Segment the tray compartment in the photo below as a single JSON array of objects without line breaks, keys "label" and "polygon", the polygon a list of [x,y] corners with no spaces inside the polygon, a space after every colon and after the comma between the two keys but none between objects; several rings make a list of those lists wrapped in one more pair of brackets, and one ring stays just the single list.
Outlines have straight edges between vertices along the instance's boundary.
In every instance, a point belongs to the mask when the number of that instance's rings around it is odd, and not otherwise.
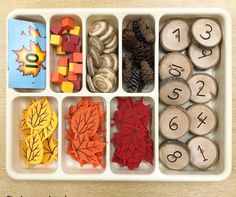
[{"label": "tray compartment", "polygon": [[[65,173],[72,174],[98,174],[103,173],[106,169],[106,147],[105,149],[105,153],[103,156],[104,168],[103,168],[99,166],[95,168],[94,169],[92,165],[85,165],[81,167],[78,161],[74,160],[67,152],[68,141],[65,136],[66,136],[66,131],[69,127],[68,121],[64,118],[68,115],[69,109],[71,105],[75,105],[82,97],[65,97],[62,102],[62,152],[61,150],[62,157],[62,161],[61,166],[62,164],[62,169]],[[102,103],[101,104],[105,112],[106,112],[106,101],[101,97],[86,97],[93,101]],[[105,115],[105,120],[103,124],[105,129],[106,127],[106,114]],[[107,133],[107,128],[106,131]]]},{"label": "tray compartment", "polygon": [[[13,170],[18,173],[42,173],[42,174],[55,172],[58,166],[58,161],[55,161],[48,165],[40,164],[36,164],[38,165],[31,166],[27,169],[25,166],[23,159],[20,153],[20,142],[22,138],[22,134],[20,130],[19,129],[21,117],[23,116],[23,110],[28,107],[32,99],[39,99],[44,97],[33,97],[19,96],[14,99],[12,103],[12,111],[10,112],[12,116],[11,125],[12,123],[12,130],[10,131],[12,136],[12,144],[7,145],[12,149],[12,153],[11,157],[10,164]],[[57,115],[58,113],[58,105],[57,100],[53,97],[48,97],[49,103],[53,111],[55,111]],[[57,140],[58,138],[58,128],[56,128],[53,135]],[[60,142],[58,140],[58,147]]]},{"label": "tray compartment", "polygon": [[[118,163],[112,162],[112,158],[115,151],[115,148],[112,142],[110,140],[110,162],[111,160],[110,167],[112,172],[116,174],[148,174],[153,173],[155,166],[155,162],[157,158],[155,158],[155,153],[156,149],[155,144],[155,118],[155,104],[154,100],[150,97],[143,97],[143,101],[145,105],[151,105],[150,116],[150,120],[148,128],[150,133],[150,137],[153,141],[153,165],[145,161],[142,161],[137,169],[131,170],[128,169],[128,167],[121,167]],[[117,109],[118,106],[117,97],[115,97],[111,100],[110,105],[110,118],[111,124],[113,123],[112,118],[114,113]],[[114,133],[118,131],[118,128],[115,126],[111,126],[110,124],[110,139],[112,139],[114,135]],[[137,96],[135,97],[129,97],[134,100],[138,100],[142,98],[142,97]],[[121,98],[127,98],[125,97],[118,97]]]}]

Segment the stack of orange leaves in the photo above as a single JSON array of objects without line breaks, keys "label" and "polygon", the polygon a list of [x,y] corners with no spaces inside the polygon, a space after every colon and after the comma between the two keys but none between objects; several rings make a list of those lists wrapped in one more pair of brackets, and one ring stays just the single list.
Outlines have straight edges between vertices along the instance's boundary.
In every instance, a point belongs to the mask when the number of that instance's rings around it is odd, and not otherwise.
[{"label": "stack of orange leaves", "polygon": [[36,100],[32,99],[31,103],[23,112],[23,117],[20,123],[20,130],[23,134],[23,138],[21,142],[20,152],[25,162],[27,169],[30,165],[41,164],[49,164],[56,160],[57,160],[58,150],[58,141],[52,136],[57,126],[58,120],[57,115],[51,108],[47,98],[43,98]]},{"label": "stack of orange leaves", "polygon": [[66,136],[68,143],[67,152],[76,160],[80,163],[81,167],[86,164],[90,164],[94,167],[100,166],[104,168],[103,158],[105,154],[105,129],[103,124],[105,120],[105,113],[103,109],[101,101],[94,101],[88,98],[82,98],[79,102],[74,105],[70,106],[68,117],[65,117],[68,119],[69,127],[66,131]]}]

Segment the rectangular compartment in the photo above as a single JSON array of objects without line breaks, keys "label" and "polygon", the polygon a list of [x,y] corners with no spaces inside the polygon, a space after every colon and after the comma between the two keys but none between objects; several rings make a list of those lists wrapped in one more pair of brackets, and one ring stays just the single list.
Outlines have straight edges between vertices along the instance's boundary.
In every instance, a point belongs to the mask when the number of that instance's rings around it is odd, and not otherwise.
[{"label": "rectangular compartment", "polygon": [[[26,180],[89,180],[105,181],[107,180],[126,181],[218,181],[226,179],[231,173],[232,163],[232,78],[232,63],[231,18],[224,10],[211,8],[134,8],[68,8],[64,9],[21,9],[12,11],[7,18],[14,18],[25,19],[35,21],[45,21],[47,29],[46,41],[47,49],[46,63],[47,67],[46,89],[42,91],[17,90],[6,87],[6,168],[9,176],[15,179]],[[216,135],[211,136],[217,141],[219,145],[221,155],[220,160],[216,167],[208,171],[194,171],[190,168],[185,171],[174,172],[165,169],[159,163],[159,144],[162,142],[163,138],[159,136],[159,128],[158,113],[163,107],[159,102],[159,59],[163,55],[159,50],[159,31],[162,26],[164,21],[174,17],[182,17],[188,19],[199,17],[209,17],[217,19],[221,26],[223,31],[223,40],[221,46],[222,53],[219,67],[212,74],[216,77],[219,87],[219,92],[216,102],[212,104],[218,115],[219,123]],[[152,113],[153,113],[151,126],[152,130],[152,137],[154,141],[154,166],[149,166],[143,163],[138,170],[130,171],[115,164],[111,161],[114,149],[110,141],[116,129],[110,127],[112,116],[117,104],[115,100],[115,96],[122,97],[133,97],[135,98],[144,97],[147,102],[153,105]],[[66,152],[66,141],[64,137],[66,122],[63,118],[63,114],[67,112],[69,105],[76,102],[80,97],[89,97],[100,100],[103,103],[106,110],[106,154],[104,157],[106,164],[105,169],[97,168],[93,169],[89,165],[85,168],[80,168],[78,163],[74,162]],[[58,161],[52,165],[29,169],[23,169],[23,163],[17,150],[19,145],[18,126],[23,108],[28,104],[30,98],[35,97],[39,98],[45,96],[50,98],[53,108],[58,114],[58,127],[56,132],[58,139]],[[122,27],[128,19],[136,16],[143,16],[151,20],[156,39],[154,48],[155,78],[153,85],[149,86],[142,93],[127,93],[122,82]],[[56,58],[54,49],[50,45],[50,26],[52,22],[58,20],[60,17],[68,15],[76,17],[82,29],[83,57],[83,64],[82,89],[76,94],[65,93],[59,94],[59,89],[50,83],[50,72],[56,68]],[[87,30],[89,25],[93,22],[100,19],[107,20],[116,26],[118,34],[118,57],[119,61],[118,82],[116,89],[110,93],[91,93],[86,86],[85,64],[87,52]],[[6,68],[6,81],[8,81],[8,72]],[[5,40],[8,41],[8,35]]]}]

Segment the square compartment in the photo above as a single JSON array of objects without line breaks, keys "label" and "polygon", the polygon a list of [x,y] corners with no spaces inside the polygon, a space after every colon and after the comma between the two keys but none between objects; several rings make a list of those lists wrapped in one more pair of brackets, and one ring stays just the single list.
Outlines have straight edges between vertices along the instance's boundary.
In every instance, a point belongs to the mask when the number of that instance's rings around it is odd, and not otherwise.
[{"label": "square compartment", "polygon": [[[68,14],[69,15],[54,15],[50,20],[50,29],[53,23],[54,25],[55,21],[56,23],[60,23],[64,16],[65,17],[73,17],[71,18],[75,19],[75,25],[81,26],[80,27],[80,33],[81,39],[80,37],[81,47],[81,54],[83,51],[83,30],[82,21],[80,17],[76,15],[72,15]],[[57,55],[56,52],[56,47],[51,45],[50,42],[51,31],[49,29],[49,37],[50,53],[50,72],[49,79],[51,79],[51,73],[53,72],[57,72],[57,63],[58,57],[63,56],[68,56],[68,54],[62,55]],[[52,85],[51,80],[49,80],[51,90],[54,92],[59,93],[61,93],[60,86],[61,85],[53,84]],[[78,93],[82,88],[83,84],[83,79],[82,81],[83,76],[80,73],[78,77],[78,78],[80,81],[80,90],[76,90],[72,92],[74,93]],[[82,63],[84,68],[85,63],[83,62]],[[69,65],[68,68],[69,70]]]},{"label": "square compartment", "polygon": [[[153,91],[155,87],[155,80],[159,78],[157,76],[156,78],[158,71],[158,66],[155,60],[156,54],[157,53],[158,55],[158,52],[156,52],[156,43],[158,42],[157,38],[159,37],[155,34],[157,34],[155,31],[155,20],[153,16],[152,15],[144,14],[139,14],[141,15],[136,14],[134,15],[128,15],[124,17],[122,25],[122,30],[124,29],[130,20],[133,20],[140,17],[145,19],[145,20],[147,23],[151,28],[155,35],[155,41],[151,46],[152,53],[154,61],[153,69],[154,73],[154,78],[153,83],[147,84],[144,87],[140,93],[149,93]],[[123,38],[122,40],[122,72],[123,70],[123,59],[126,53],[128,52],[123,45]],[[123,71],[122,73],[122,86],[124,91],[126,91],[127,85],[124,81],[123,75]]]},{"label": "square compartment", "polygon": [[[110,93],[113,93],[117,91],[118,87],[120,82],[119,81],[120,64],[119,59],[120,54],[119,53],[119,23],[117,18],[113,15],[102,15],[98,14],[100,15],[91,15],[87,18],[86,25],[86,33],[87,47],[86,51],[88,55],[89,51],[89,38],[88,31],[90,26],[97,21],[103,20],[112,25],[115,30],[117,37],[117,41],[118,45],[116,51],[116,52],[118,59],[118,70],[116,74],[117,78],[117,82],[115,86],[113,88]],[[91,92],[88,86],[86,81],[86,84],[87,90]],[[87,63],[86,66],[86,75],[88,74],[87,67]],[[104,94],[103,93],[103,92],[95,91],[98,93]]]},{"label": "square compartment", "polygon": [[[12,121],[11,126],[12,124],[11,130],[7,131],[12,133],[11,134],[11,144],[9,144],[10,148],[12,152],[10,158],[10,162],[8,168],[19,174],[30,174],[41,173],[43,174],[52,173],[56,171],[58,165],[58,161],[54,161],[54,162],[48,165],[40,164],[30,166],[28,169],[26,168],[22,157],[20,153],[19,146],[20,148],[20,141],[22,138],[22,134],[20,130],[19,129],[20,121],[23,115],[23,110],[27,108],[29,105],[32,99],[39,99],[44,97],[25,97],[21,96],[23,97],[18,97],[13,100],[12,107],[12,111],[10,112],[12,117],[9,121]],[[54,112],[55,111],[57,115],[58,113],[57,106],[58,104],[56,99],[52,97],[48,97],[49,102],[50,106]],[[58,138],[58,128],[56,128],[53,135],[56,138]],[[59,140],[58,143],[60,143]]]},{"label": "square compartment", "polygon": [[[69,109],[71,105],[75,105],[82,97],[66,97],[62,102],[62,119],[63,117],[62,124],[62,168],[65,173],[72,174],[100,174],[104,172],[106,168],[106,147],[105,149],[105,153],[103,157],[104,167],[99,166],[95,168],[94,169],[92,165],[85,165],[81,167],[79,162],[73,159],[67,152],[68,141],[65,136],[66,135],[66,131],[69,127],[68,121],[64,118],[68,115]],[[96,101],[101,103],[103,108],[105,112],[105,115],[106,116],[106,101],[101,97],[86,97],[94,101]],[[105,129],[106,127],[106,117],[105,118],[104,125]]]},{"label": "square compartment", "polygon": [[[150,97],[143,97],[143,99],[144,104],[147,105],[151,105],[151,116],[148,128],[150,133],[150,136],[153,141],[153,155],[154,153],[153,160],[153,165],[145,161],[142,161],[137,169],[131,170],[129,170],[127,166],[123,167],[121,167],[118,163],[112,162],[112,158],[115,151],[115,148],[112,142],[110,142],[110,159],[111,163],[110,162],[111,171],[116,174],[126,174],[130,175],[137,174],[150,174],[154,171],[156,158],[155,157],[155,153],[156,149],[155,144],[155,105],[154,100]],[[111,125],[112,123],[112,118],[115,111],[117,110],[118,104],[116,97],[111,100],[110,104],[111,110],[110,108],[110,113]],[[115,126],[110,126],[110,141],[114,137],[114,133],[118,131],[118,128]],[[142,97],[130,97],[131,99],[136,100],[141,99]],[[121,98],[128,98],[126,97],[118,97]]]}]

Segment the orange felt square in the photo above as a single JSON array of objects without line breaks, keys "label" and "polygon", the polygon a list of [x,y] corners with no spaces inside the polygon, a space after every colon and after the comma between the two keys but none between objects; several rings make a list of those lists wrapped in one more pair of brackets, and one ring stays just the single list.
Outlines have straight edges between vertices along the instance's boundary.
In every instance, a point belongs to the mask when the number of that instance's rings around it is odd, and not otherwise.
[{"label": "orange felt square", "polygon": [[67,79],[70,81],[74,81],[78,80],[78,75],[76,73],[72,72],[68,72]]},{"label": "orange felt square", "polygon": [[82,63],[83,54],[81,53],[73,53],[73,62],[80,63]]},{"label": "orange felt square", "polygon": [[61,84],[63,82],[64,78],[64,76],[59,73],[56,72],[52,72],[51,75],[51,82],[54,83]]},{"label": "orange felt square", "polygon": [[74,66],[74,73],[78,74],[82,74],[83,70],[82,72],[82,64],[75,63]]},{"label": "orange felt square", "polygon": [[68,57],[62,56],[61,55],[58,59],[58,64],[56,65],[61,66],[69,67],[68,66],[69,61]]},{"label": "orange felt square", "polygon": [[62,27],[67,30],[75,29],[74,28],[75,24],[75,20],[71,17],[64,17],[61,22]]}]

